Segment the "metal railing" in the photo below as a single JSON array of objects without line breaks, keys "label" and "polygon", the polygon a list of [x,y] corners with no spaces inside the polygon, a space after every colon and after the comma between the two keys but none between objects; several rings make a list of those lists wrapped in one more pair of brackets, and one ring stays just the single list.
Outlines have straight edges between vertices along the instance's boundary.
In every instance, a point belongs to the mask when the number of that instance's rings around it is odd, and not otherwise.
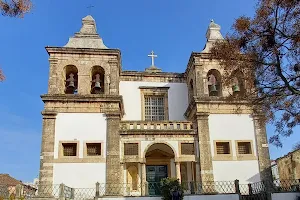
[{"label": "metal railing", "polygon": [[[94,187],[86,188],[73,188],[64,184],[56,185],[0,185],[0,200],[9,199],[9,200],[18,199],[50,198],[55,199],[96,199],[105,196],[160,196],[161,192],[161,182],[147,182],[144,184],[122,184],[96,183]],[[239,194],[240,196],[265,195],[268,193],[281,192],[300,192],[300,180],[277,180],[273,182],[261,182],[245,184],[239,184],[238,180],[234,181],[226,181],[204,182],[199,183],[197,182],[181,182],[185,195],[221,194]]]}]

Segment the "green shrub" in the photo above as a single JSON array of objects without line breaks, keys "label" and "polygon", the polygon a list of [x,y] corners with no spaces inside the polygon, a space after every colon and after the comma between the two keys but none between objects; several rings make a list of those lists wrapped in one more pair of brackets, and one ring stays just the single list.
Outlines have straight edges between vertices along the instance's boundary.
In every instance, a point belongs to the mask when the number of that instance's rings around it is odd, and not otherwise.
[{"label": "green shrub", "polygon": [[172,192],[176,190],[178,190],[180,195],[179,199],[182,200],[184,195],[183,189],[181,184],[180,183],[178,179],[174,178],[165,178],[161,180],[161,189],[162,199],[165,200],[172,200]]}]

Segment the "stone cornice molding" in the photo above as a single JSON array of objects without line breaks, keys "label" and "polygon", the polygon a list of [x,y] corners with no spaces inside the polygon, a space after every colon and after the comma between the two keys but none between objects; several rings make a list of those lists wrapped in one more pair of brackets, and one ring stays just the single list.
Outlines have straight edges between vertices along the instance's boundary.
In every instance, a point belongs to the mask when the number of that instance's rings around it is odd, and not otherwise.
[{"label": "stone cornice molding", "polygon": [[186,78],[184,73],[179,73],[165,72],[151,73],[143,71],[122,71],[121,73],[120,80],[123,81],[146,81],[165,82],[175,82],[184,83],[186,82]]},{"label": "stone cornice molding", "polygon": [[69,54],[81,54],[98,55],[115,55],[119,57],[120,60],[121,58],[121,51],[118,49],[102,49],[84,48],[79,48],[61,47],[53,47],[47,46],[45,48],[49,55],[52,53]]},{"label": "stone cornice molding", "polygon": [[86,95],[68,94],[46,94],[41,96],[43,103],[51,101],[70,102],[118,102],[123,103],[122,96],[120,95],[114,95],[96,94]]},{"label": "stone cornice molding", "polygon": [[208,120],[208,118],[210,114],[209,112],[197,112],[196,114],[197,120]]},{"label": "stone cornice molding", "polygon": [[109,112],[105,113],[105,114],[108,119],[120,119],[122,115],[121,116],[121,112]]},{"label": "stone cornice molding", "polygon": [[58,112],[45,110],[40,113],[43,115],[43,119],[56,119],[57,113]]}]

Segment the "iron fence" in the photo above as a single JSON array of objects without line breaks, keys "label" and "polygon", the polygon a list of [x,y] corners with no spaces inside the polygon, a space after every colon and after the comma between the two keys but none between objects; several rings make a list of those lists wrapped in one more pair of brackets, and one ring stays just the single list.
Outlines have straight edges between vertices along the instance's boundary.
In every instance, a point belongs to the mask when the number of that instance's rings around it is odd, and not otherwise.
[{"label": "iron fence", "polygon": [[[19,185],[15,186],[11,185],[0,185],[0,200],[7,199],[30,199],[37,198],[72,199],[76,200],[83,199],[93,199],[105,196],[161,196],[161,182],[147,182],[144,184],[135,183],[127,184],[120,184],[108,183],[104,184],[100,183],[96,183],[93,187],[85,188],[74,188],[63,184],[57,185]],[[293,192],[300,191],[300,180],[278,180],[271,182],[261,182],[245,184],[241,184],[237,181],[230,181],[200,182],[202,183],[194,182],[181,182],[185,195],[219,194],[239,194],[244,199],[250,199],[247,197],[260,196],[266,196],[267,193],[274,192]]]}]

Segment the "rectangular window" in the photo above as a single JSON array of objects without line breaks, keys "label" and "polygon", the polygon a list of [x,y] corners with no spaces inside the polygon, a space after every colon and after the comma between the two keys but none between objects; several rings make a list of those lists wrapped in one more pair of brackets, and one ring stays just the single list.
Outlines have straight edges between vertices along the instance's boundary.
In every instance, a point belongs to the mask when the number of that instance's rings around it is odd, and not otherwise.
[{"label": "rectangular window", "polygon": [[216,150],[217,154],[230,154],[230,143],[228,142],[216,142]]},{"label": "rectangular window", "polygon": [[194,155],[194,143],[181,143],[181,154],[184,155]]},{"label": "rectangular window", "polygon": [[124,155],[138,155],[138,143],[125,143],[124,146]]},{"label": "rectangular window", "polygon": [[252,154],[251,143],[249,142],[238,142],[238,154]]},{"label": "rectangular window", "polygon": [[63,149],[63,156],[76,156],[77,154],[77,143],[62,143]]},{"label": "rectangular window", "polygon": [[87,152],[87,156],[100,156],[101,154],[101,143],[88,143],[86,144]]},{"label": "rectangular window", "polygon": [[156,121],[165,120],[165,100],[163,96],[145,96],[145,120],[150,121]]}]

